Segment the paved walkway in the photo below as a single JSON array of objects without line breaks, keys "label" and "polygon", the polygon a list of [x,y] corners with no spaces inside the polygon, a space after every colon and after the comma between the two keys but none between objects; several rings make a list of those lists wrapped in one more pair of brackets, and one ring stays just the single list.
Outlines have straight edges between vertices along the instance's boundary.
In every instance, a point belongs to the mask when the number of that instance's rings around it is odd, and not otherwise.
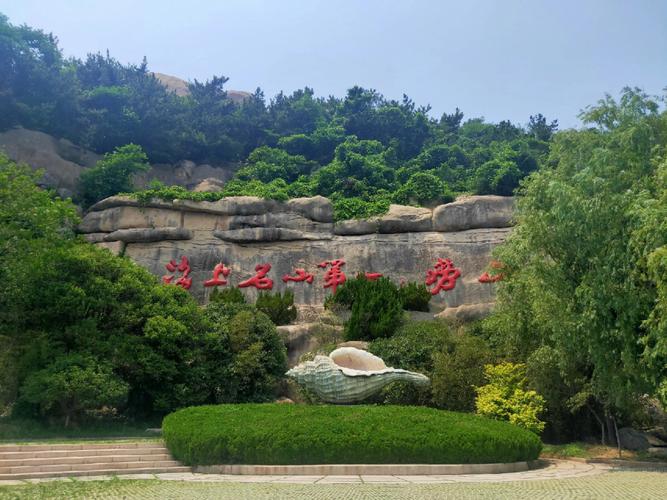
[{"label": "paved walkway", "polygon": [[665,500],[667,488],[667,473],[664,468],[648,467],[642,468],[610,468],[566,462],[552,462],[548,468],[538,471],[496,475],[492,477],[420,477],[421,481],[435,481],[416,483],[416,477],[385,478],[352,476],[342,478],[264,477],[258,478],[199,475],[162,477],[148,476],[138,481],[134,475],[121,479],[112,477],[63,480],[0,486],[0,500],[33,500],[37,499],[70,500],[118,500],[122,499],[201,500],[429,500],[453,499],[460,500],[586,500],[594,499],[612,500]]},{"label": "paved walkway", "polygon": [[576,478],[602,474],[610,470],[610,466],[602,464],[590,464],[573,461],[549,459],[544,461],[547,466],[537,469],[521,472],[493,474],[429,475],[394,475],[306,476],[202,474],[196,473],[179,473],[133,474],[110,476],[93,476],[70,478],[29,479],[18,481],[0,481],[0,486],[55,481],[94,481],[109,480],[115,478],[133,480],[147,479],[152,480],[198,482],[255,483],[284,484],[433,484],[456,483],[491,483]]}]

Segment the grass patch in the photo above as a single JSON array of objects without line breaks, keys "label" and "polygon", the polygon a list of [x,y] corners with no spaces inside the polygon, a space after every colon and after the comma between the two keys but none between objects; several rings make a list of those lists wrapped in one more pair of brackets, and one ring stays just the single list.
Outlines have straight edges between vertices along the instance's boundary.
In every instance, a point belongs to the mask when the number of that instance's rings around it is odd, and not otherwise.
[{"label": "grass patch", "polygon": [[5,417],[0,417],[0,443],[13,443],[25,441],[35,442],[74,442],[78,440],[83,442],[113,440],[120,438],[160,439],[160,436],[146,431],[147,428],[159,427],[159,423],[108,421],[100,421],[77,427],[65,428],[59,425],[51,425],[37,420],[25,419],[16,419]]},{"label": "grass patch", "polygon": [[[554,445],[548,444],[544,444],[541,457],[563,459],[571,458],[594,459],[618,459],[618,449],[614,446],[606,446],[595,444],[580,442],[569,443]],[[638,458],[637,452],[623,449],[622,452],[622,458],[627,459],[634,459]]]},{"label": "grass patch", "polygon": [[457,413],[422,407],[394,406],[349,406],[270,404],[243,404],[191,407],[170,414],[163,420],[163,438],[175,458],[189,465],[238,464],[321,464],[344,463],[490,463],[535,460],[543,445],[535,434],[504,422],[496,421],[470,414]]}]

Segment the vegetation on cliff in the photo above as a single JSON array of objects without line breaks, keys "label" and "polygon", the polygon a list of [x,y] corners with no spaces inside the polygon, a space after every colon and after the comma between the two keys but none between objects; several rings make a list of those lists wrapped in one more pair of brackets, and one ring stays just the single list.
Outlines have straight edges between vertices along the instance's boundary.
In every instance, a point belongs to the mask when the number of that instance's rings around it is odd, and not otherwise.
[{"label": "vegetation on cliff", "polygon": [[[390,203],[432,205],[450,201],[455,192],[510,195],[524,176],[535,170],[548,151],[550,138],[558,125],[539,114],[532,116],[526,128],[505,121],[495,124],[476,118],[464,121],[460,109],[436,119],[429,114],[429,106],[418,106],[405,95],[401,101],[388,100],[375,90],[354,86],[341,98],[319,98],[307,86],[288,95],[281,93],[267,102],[260,88],[239,104],[230,99],[223,88],[228,78],[215,76],[205,82],[194,81],[188,85],[189,95],[180,96],[166,89],[148,69],[147,63],[125,65],[107,54],[91,54],[84,59],[64,58],[54,36],[26,26],[14,26],[0,13],[0,65],[4,72],[0,85],[0,131],[19,125],[65,138],[102,154],[131,143],[140,146],[152,163],[176,162],[185,158],[200,163],[240,162],[241,166],[233,180],[226,185],[223,195],[252,195],[280,199],[318,194],[332,198],[339,219],[385,212]],[[94,192],[98,197],[111,194],[111,188],[124,190],[122,179]],[[175,196],[173,188],[157,189],[152,194],[167,198]],[[91,204],[89,189],[84,201]]]}]

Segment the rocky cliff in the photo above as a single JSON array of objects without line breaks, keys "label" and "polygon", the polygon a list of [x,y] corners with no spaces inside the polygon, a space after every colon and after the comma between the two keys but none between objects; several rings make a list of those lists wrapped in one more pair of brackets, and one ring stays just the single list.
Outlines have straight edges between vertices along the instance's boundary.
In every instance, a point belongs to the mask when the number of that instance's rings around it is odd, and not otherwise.
[{"label": "rocky cliff", "polygon": [[[326,287],[324,262],[342,258],[346,263],[339,268],[350,278],[360,272],[380,273],[397,283],[410,281],[423,282],[438,260],[448,258],[460,272],[453,289],[439,292],[431,302],[434,314],[467,319],[487,314],[494,300],[494,283],[480,283],[479,278],[489,265],[493,248],[504,240],[511,230],[513,198],[494,196],[471,196],[431,209],[392,205],[387,215],[364,220],[333,222],[332,204],[324,197],[294,199],[284,203],[252,197],[231,197],[215,202],[171,201],[153,200],[144,204],[127,197],[112,197],[95,204],[81,222],[80,230],[90,242],[129,257],[158,276],[173,275],[176,280],[185,272],[177,270],[170,272],[165,267],[172,260],[179,265],[186,256],[189,269],[186,278],[192,280],[190,291],[203,302],[214,287],[205,287],[204,282],[211,279],[216,265],[222,262],[230,271],[226,286],[235,286],[255,275],[257,266],[268,263],[272,266],[266,277],[273,280],[273,291],[292,289],[304,319],[308,318],[308,310],[319,310],[331,289]],[[313,281],[283,281],[283,276],[297,276],[296,268],[313,275]],[[251,286],[243,289],[252,299],[259,292]]]},{"label": "rocky cliff", "polygon": [[[0,150],[13,160],[44,172],[41,182],[45,186],[56,189],[62,197],[71,197],[76,190],[78,179],[82,171],[94,165],[102,156],[80,147],[65,139],[59,139],[45,133],[19,127],[0,133]],[[198,165],[191,161],[185,160],[174,165],[168,164],[153,164],[150,171],[138,177],[135,183],[140,187],[145,186],[151,180],[156,179],[168,185],[177,185],[192,188],[205,179],[213,178],[225,182],[233,175],[234,169],[233,165],[215,166],[204,164]]]}]

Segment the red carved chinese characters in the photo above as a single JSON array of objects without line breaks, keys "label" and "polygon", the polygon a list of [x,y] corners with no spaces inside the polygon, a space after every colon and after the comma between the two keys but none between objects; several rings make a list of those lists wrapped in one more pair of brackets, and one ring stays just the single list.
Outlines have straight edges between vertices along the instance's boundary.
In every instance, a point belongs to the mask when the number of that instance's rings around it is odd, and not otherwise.
[{"label": "red carved chinese characters", "polygon": [[365,272],[365,278],[370,281],[375,281],[381,277],[383,277],[383,274],[381,273],[377,273]]},{"label": "red carved chinese characters", "polygon": [[314,278],[313,274],[307,272],[302,268],[296,268],[295,271],[296,275],[294,276],[287,275],[287,274],[282,277],[282,281],[286,283],[289,281],[298,282],[306,282],[312,284]]},{"label": "red carved chinese characters", "polygon": [[[492,283],[500,281],[504,278],[504,274],[500,273],[492,276],[487,272],[485,272],[477,279],[481,283]],[[490,265],[493,269],[498,269],[498,270],[503,268],[503,264],[499,261],[493,260]]]},{"label": "red carved chinese characters", "polygon": [[428,270],[425,284],[429,286],[435,283],[436,285],[430,291],[431,295],[435,295],[442,291],[447,291],[454,288],[457,280],[461,274],[459,269],[455,268],[451,259],[443,259],[439,258],[433,270]]},{"label": "red carved chinese characters", "polygon": [[181,287],[187,290],[192,286],[192,278],[188,277],[191,271],[191,270],[187,256],[182,256],[179,264],[173,259],[165,266],[168,271],[172,273],[177,271],[182,273],[180,277],[175,281],[173,281],[175,275],[167,275],[163,276],[162,281],[166,284],[173,284]]},{"label": "red carved chinese characters", "polygon": [[[221,262],[214,267],[213,274],[213,278],[205,281],[204,284],[205,287],[220,286],[227,284],[227,280],[224,278],[228,277],[231,272],[231,269],[227,267]],[[219,278],[222,274],[223,278]]]},{"label": "red carved chinese characters", "polygon": [[255,267],[256,275],[238,284],[238,288],[243,288],[252,286],[258,289],[265,290],[271,290],[273,287],[273,280],[266,277],[271,268],[271,264],[265,263],[267,264],[259,264]]},{"label": "red carved chinese characters", "polygon": [[346,280],[346,276],[341,268],[345,263],[345,261],[341,259],[337,259],[332,261],[324,261],[318,264],[318,267],[325,268],[330,267],[325,274],[324,279],[325,281],[324,288],[331,288],[334,294],[335,293],[338,285],[342,285]]}]

